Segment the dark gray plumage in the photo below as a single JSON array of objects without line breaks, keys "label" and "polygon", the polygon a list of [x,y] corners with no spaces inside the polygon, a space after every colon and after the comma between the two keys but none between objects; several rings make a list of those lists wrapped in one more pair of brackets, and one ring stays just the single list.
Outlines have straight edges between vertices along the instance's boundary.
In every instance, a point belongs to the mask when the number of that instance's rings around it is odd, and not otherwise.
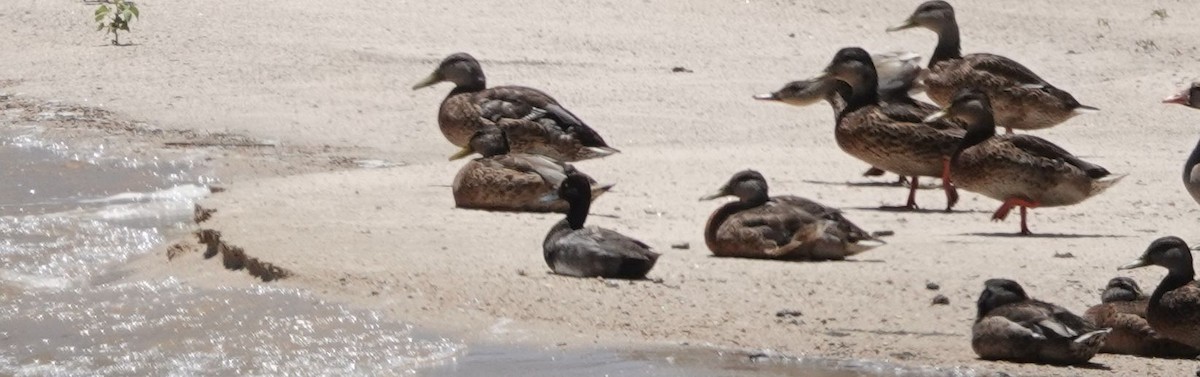
[{"label": "dark gray plumage", "polygon": [[580,277],[595,277],[637,279],[643,278],[653,267],[659,255],[651,250],[647,244],[608,229],[584,226],[590,206],[591,190],[589,180],[576,172],[567,175],[557,190],[556,195],[566,201],[570,207],[566,217],[551,228],[543,242],[544,259],[551,270],[558,274]]},{"label": "dark gray plumage", "polygon": [[1058,364],[1080,364],[1089,361],[1101,347],[1110,329],[1099,329],[1084,319],[1059,306],[1030,298],[1016,281],[1005,279],[988,279],[977,303],[977,318],[972,330],[972,348],[981,359]]}]

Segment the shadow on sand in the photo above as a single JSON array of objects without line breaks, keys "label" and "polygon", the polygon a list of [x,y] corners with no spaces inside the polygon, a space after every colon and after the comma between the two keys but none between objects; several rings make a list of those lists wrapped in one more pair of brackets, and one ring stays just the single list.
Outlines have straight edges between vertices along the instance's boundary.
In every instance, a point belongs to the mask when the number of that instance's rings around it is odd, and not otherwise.
[{"label": "shadow on sand", "polygon": [[973,233],[964,233],[960,235],[969,236],[992,237],[1021,238],[1127,238],[1132,236],[1126,235],[1104,234],[1075,234],[1053,233],[1038,233],[1026,235],[1014,232],[1013,233],[999,232],[975,232]]}]

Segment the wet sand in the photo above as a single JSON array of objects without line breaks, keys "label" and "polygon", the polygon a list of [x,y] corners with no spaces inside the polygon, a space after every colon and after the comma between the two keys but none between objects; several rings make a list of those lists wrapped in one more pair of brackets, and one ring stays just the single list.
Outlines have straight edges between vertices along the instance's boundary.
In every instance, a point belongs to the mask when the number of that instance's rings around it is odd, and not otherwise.
[{"label": "wet sand", "polygon": [[[840,46],[861,45],[870,51],[911,50],[928,56],[935,42],[930,31],[882,32],[911,12],[918,2],[856,1],[828,4],[746,1],[598,3],[576,2],[533,8],[521,2],[382,2],[353,0],[327,10],[310,0],[155,4],[128,39],[137,45],[114,49],[85,22],[92,8],[75,4],[22,3],[0,15],[14,30],[0,44],[10,71],[0,78],[0,91],[111,110],[130,122],[79,124],[54,131],[64,138],[96,127],[115,140],[137,139],[159,146],[175,140],[215,140],[213,166],[227,190],[202,203],[219,211],[203,227],[221,231],[224,241],[294,274],[273,284],[309,290],[320,296],[481,342],[498,337],[544,344],[590,345],[632,342],[707,343],[729,348],[770,349],[786,354],[893,361],[903,364],[974,368],[1032,375],[1191,375],[1196,362],[1099,355],[1092,369],[982,362],[968,348],[974,300],[986,278],[1007,277],[1021,281],[1032,295],[1080,311],[1098,301],[1099,289],[1112,276],[1128,274],[1150,288],[1166,273],[1152,268],[1119,274],[1114,268],[1137,256],[1153,238],[1170,234],[1191,238],[1200,210],[1179,184],[1179,168],[1195,140],[1197,111],[1156,103],[1194,79],[1198,8],[1180,1],[1122,2],[957,2],[965,52],[992,52],[1012,57],[1101,111],[1036,134],[1128,178],[1108,192],[1078,206],[1032,210],[1033,237],[1013,237],[1017,223],[988,221],[998,202],[966,192],[955,213],[878,211],[877,206],[903,202],[905,191],[857,176],[866,167],[835,147],[828,107],[797,108],[753,102],[750,96],[815,73]],[[558,217],[454,210],[448,186],[460,164],[444,161],[454,150],[436,130],[435,111],[448,86],[414,92],[407,90],[446,54],[467,50],[480,58],[492,84],[517,83],[545,89],[598,129],[623,154],[577,165],[598,179],[618,185],[593,206],[593,222],[640,238],[665,253],[651,276],[662,283],[583,280],[546,275],[539,241]],[[847,210],[848,216],[869,230],[894,230],[888,246],[843,263],[802,263],[717,259],[704,250],[701,228],[716,204],[694,200],[745,167],[764,172],[774,192],[804,195]],[[198,284],[241,287],[259,283],[195,252],[171,261],[145,260],[138,273],[177,276]],[[917,200],[924,208],[939,209],[943,199],[937,190],[921,190]],[[94,71],[126,70],[138,72],[97,86]],[[357,169],[357,159],[390,161],[395,167]],[[240,135],[265,147],[230,143],[227,134]],[[227,22],[228,32],[212,32],[210,16]],[[949,296],[950,306],[930,306],[935,294]],[[776,311],[800,310],[798,318],[777,318]],[[691,244],[685,251],[668,247],[680,241]]]}]

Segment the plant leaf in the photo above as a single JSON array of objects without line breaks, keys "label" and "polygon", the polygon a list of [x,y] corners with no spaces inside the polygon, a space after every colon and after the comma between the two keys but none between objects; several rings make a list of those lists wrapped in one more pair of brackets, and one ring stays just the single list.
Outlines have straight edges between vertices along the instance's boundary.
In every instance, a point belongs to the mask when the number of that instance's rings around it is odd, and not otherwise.
[{"label": "plant leaf", "polygon": [[100,31],[104,29],[105,27],[106,26],[102,23],[101,22],[98,26],[97,31]]},{"label": "plant leaf", "polygon": [[131,11],[127,10],[126,10],[121,14],[121,18],[127,22],[132,19],[133,15]]},{"label": "plant leaf", "polygon": [[132,14],[135,18],[140,18],[140,16],[138,8],[132,3],[128,3],[130,4],[128,9]]}]

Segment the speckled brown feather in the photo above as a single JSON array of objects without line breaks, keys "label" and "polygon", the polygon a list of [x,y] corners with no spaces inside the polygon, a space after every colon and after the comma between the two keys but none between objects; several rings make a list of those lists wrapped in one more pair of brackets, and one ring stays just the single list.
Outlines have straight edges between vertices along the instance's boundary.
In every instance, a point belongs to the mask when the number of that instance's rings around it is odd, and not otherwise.
[{"label": "speckled brown feather", "polygon": [[[1030,148],[1029,144],[1050,143],[1030,135],[996,135],[979,144],[964,150],[952,166],[952,178],[959,187],[1002,201],[1012,198],[1020,198],[1038,203],[1044,207],[1076,204],[1105,190],[1122,178],[1094,179],[1078,166],[1067,163],[1075,157],[1058,148]],[[1051,152],[1062,151],[1057,155]]]},{"label": "speckled brown feather", "polygon": [[931,67],[924,77],[927,96],[941,106],[948,106],[956,91],[962,88],[977,88],[987,93],[990,98],[997,126],[1028,130],[1048,128],[1073,117],[1079,104],[1070,94],[1047,83],[1027,68],[1013,60],[997,55],[980,53],[938,62]]},{"label": "speckled brown feather", "polygon": [[1180,287],[1167,292],[1163,295],[1158,305],[1150,305],[1147,310],[1147,320],[1154,329],[1165,337],[1200,349],[1200,282],[1193,281]]},{"label": "speckled brown feather", "polygon": [[835,129],[835,137],[839,146],[846,152],[873,166],[905,176],[925,176],[938,177],[942,175],[943,158],[951,154],[959,143],[964,133],[963,129],[942,129],[921,123],[898,121],[894,116],[909,120],[919,117],[912,113],[900,111],[894,108],[888,110],[878,105],[869,105],[844,115],[839,120]]},{"label": "speckled brown feather", "polygon": [[1084,313],[1084,317],[1099,327],[1112,329],[1100,352],[1155,357],[1186,358],[1193,358],[1200,354],[1200,350],[1168,339],[1157,333],[1145,318],[1149,299],[1143,298],[1138,300],[1128,301],[1117,301],[1105,303],[1091,307]]},{"label": "speckled brown feather", "polygon": [[[533,159],[542,157],[517,154],[510,154],[474,159],[463,166],[455,177],[452,190],[457,208],[464,208],[500,211],[535,212],[551,212],[566,213],[569,204],[560,199],[545,203],[540,199],[555,191],[555,185],[547,182],[536,171]],[[597,185],[594,180],[588,177],[592,184],[592,196],[593,200],[609,190],[613,185]],[[557,164],[557,169],[560,174],[565,174],[566,165]]]},{"label": "speckled brown feather", "polygon": [[511,146],[513,152],[540,154],[564,161],[576,161],[610,155],[617,151],[608,146],[601,136],[546,94],[536,89],[516,86],[500,86],[475,92],[455,93],[448,95],[441,105],[438,118],[440,128],[445,137],[455,145],[466,146],[474,132],[490,124],[494,124],[505,130],[512,141]]}]

